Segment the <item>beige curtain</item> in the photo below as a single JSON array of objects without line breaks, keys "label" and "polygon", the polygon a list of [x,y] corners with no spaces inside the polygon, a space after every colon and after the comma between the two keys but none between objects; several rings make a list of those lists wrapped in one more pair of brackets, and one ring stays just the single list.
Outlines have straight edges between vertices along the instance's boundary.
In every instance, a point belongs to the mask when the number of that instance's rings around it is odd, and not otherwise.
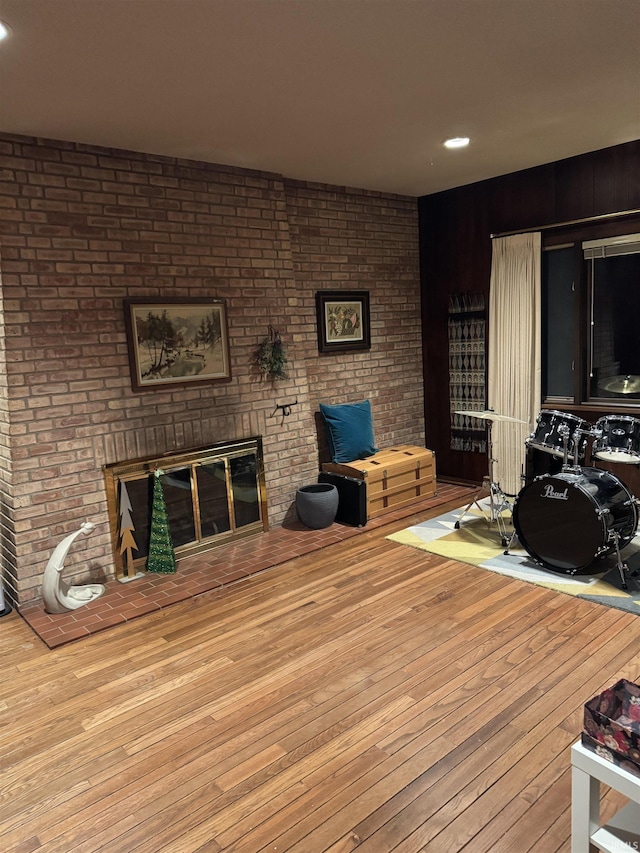
[{"label": "beige curtain", "polygon": [[494,422],[492,430],[493,450],[493,478],[507,495],[516,495],[520,490],[525,457],[525,440],[532,430],[540,407],[541,385],[541,234],[537,232],[493,239],[489,305],[488,388],[488,406],[498,413],[523,420],[523,424],[500,422]]}]

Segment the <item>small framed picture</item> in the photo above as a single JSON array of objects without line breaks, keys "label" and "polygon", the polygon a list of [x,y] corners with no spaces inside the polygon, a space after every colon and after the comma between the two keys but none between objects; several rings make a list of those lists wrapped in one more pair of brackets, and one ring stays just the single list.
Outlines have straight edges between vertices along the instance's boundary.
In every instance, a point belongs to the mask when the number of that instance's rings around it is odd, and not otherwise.
[{"label": "small framed picture", "polygon": [[124,305],[132,388],[137,391],[161,387],[230,380],[231,376],[228,333],[225,301],[220,299],[177,299],[124,299]]},{"label": "small framed picture", "polygon": [[358,290],[356,291],[317,291],[316,296],[317,326],[318,334],[318,348],[321,353],[340,352],[370,348],[370,308],[368,291]]}]

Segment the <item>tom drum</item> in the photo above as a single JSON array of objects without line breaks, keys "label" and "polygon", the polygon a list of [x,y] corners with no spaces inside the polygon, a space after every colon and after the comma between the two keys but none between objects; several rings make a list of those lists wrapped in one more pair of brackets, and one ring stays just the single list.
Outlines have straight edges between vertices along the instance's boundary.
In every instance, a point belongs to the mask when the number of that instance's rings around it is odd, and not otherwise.
[{"label": "tom drum", "polygon": [[562,457],[564,455],[563,428],[567,427],[569,432],[568,443],[568,459],[574,460],[574,450],[573,434],[577,430],[581,433],[578,443],[578,462],[583,461],[587,436],[590,432],[590,426],[588,422],[573,414],[552,410],[543,410],[538,414],[536,426],[533,432],[526,441],[526,445],[536,448],[543,452]]},{"label": "tom drum", "polygon": [[640,420],[630,416],[608,415],[598,420],[595,425],[596,435],[592,448],[592,454],[597,458],[605,461],[630,464],[640,464]]},{"label": "tom drum", "polygon": [[636,501],[621,481],[610,472],[593,468],[582,468],[580,472],[562,472],[554,475],[539,477],[522,489],[516,500],[513,511],[513,524],[520,542],[527,552],[537,563],[553,571],[575,574],[586,570],[594,560],[615,550],[617,537],[620,550],[629,543],[635,534],[638,522]]}]

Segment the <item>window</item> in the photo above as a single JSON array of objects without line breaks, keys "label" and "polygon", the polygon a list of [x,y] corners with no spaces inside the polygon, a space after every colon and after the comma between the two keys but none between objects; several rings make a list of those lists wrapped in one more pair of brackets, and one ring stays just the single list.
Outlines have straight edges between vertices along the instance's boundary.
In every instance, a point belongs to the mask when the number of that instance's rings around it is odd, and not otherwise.
[{"label": "window", "polygon": [[578,291],[576,287],[576,253],[573,245],[544,252],[542,260],[542,339],[543,343],[542,364],[542,377],[544,396],[549,399],[573,402],[575,395],[576,336],[579,312]]},{"label": "window", "polygon": [[640,406],[640,349],[637,345],[637,331],[640,314],[640,233],[545,248],[542,273],[542,385],[545,404],[596,404]]},{"label": "window", "polygon": [[640,234],[606,240],[589,241],[582,244],[587,266],[587,291],[589,298],[589,315],[590,329],[588,355],[589,378],[588,395],[589,399],[612,398],[627,401],[640,401],[640,353],[637,342],[640,313]]}]

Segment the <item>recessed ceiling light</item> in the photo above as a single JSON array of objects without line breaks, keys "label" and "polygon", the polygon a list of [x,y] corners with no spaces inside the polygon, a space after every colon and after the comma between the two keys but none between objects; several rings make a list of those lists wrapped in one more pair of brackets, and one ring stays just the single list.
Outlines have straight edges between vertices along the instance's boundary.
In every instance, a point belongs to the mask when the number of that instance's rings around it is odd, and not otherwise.
[{"label": "recessed ceiling light", "polygon": [[450,149],[460,148],[465,147],[469,144],[470,140],[468,137],[456,137],[448,139],[444,142],[444,146]]},{"label": "recessed ceiling light", "polygon": [[9,36],[11,32],[11,28],[4,21],[0,21],[0,41],[4,40]]}]

